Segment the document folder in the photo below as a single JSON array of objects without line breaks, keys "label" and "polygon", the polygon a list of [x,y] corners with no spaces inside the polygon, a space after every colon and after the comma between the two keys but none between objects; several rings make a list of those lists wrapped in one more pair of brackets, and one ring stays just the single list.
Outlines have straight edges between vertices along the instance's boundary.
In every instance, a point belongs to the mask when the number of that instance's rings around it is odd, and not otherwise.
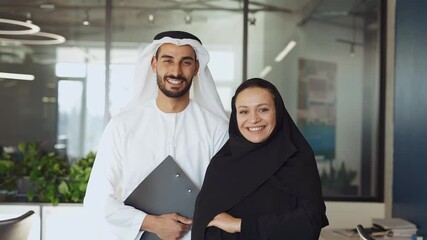
[{"label": "document folder", "polygon": [[[199,192],[199,190],[190,179],[183,171],[172,157],[168,156],[144,179],[128,197],[124,203],[127,205],[132,206],[149,214],[158,215],[170,213],[176,213],[191,218],[193,217],[194,207],[196,198]],[[160,240],[155,234],[145,231],[140,240]]]}]

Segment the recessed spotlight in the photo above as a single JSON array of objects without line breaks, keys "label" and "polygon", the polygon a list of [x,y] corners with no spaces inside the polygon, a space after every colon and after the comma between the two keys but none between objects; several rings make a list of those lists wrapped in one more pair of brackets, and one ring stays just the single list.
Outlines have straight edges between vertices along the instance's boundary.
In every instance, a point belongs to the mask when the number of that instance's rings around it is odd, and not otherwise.
[{"label": "recessed spotlight", "polygon": [[31,14],[29,11],[26,15],[27,20],[25,22],[29,24],[32,24],[33,23],[31,19]]},{"label": "recessed spotlight", "polygon": [[185,24],[191,24],[192,22],[192,16],[189,14],[187,14],[184,18]]},{"label": "recessed spotlight", "polygon": [[153,14],[149,14],[148,19],[149,22],[152,23],[154,22],[154,15]]},{"label": "recessed spotlight", "polygon": [[90,19],[89,15],[89,11],[87,10],[85,10],[85,18],[82,23],[85,27],[86,26],[90,25],[90,24],[89,17]]}]

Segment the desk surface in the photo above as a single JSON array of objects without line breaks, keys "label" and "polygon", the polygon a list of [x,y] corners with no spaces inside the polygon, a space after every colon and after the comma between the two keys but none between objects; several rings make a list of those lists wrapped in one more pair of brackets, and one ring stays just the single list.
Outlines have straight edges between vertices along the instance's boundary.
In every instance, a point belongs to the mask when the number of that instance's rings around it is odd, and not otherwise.
[{"label": "desk surface", "polygon": [[[319,240],[358,240],[361,239],[357,236],[353,237],[347,237],[342,235],[335,232],[334,229],[322,229],[321,233],[320,238]],[[411,238],[397,238],[386,237],[382,238],[375,238],[378,240],[411,240]]]}]

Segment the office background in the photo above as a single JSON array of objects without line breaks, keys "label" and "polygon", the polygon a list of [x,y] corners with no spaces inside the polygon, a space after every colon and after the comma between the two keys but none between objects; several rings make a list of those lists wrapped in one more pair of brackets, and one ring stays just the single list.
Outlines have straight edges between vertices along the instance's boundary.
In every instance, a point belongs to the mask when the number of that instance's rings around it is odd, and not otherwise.
[{"label": "office background", "polygon": [[[92,21],[87,29],[63,23],[61,28],[43,24],[44,20],[29,16],[45,30],[75,38],[61,45],[29,47],[2,43],[0,71],[19,71],[43,77],[44,84],[32,84],[7,80],[0,81],[2,118],[1,145],[11,145],[30,140],[46,141],[64,151],[75,159],[96,147],[95,138],[102,130],[106,120],[120,109],[127,99],[113,97],[129,93],[134,49],[149,41],[156,32],[172,27],[195,32],[213,54],[211,62],[214,76],[219,79],[217,84],[226,108],[233,90],[241,80],[247,77],[264,75],[278,85],[285,97],[289,110],[295,119],[299,119],[301,90],[297,82],[308,79],[314,83],[314,89],[320,82],[336,88],[336,101],[324,101],[335,97],[327,91],[321,102],[336,110],[335,133],[325,128],[325,135],[338,146],[333,153],[335,159],[344,158],[348,174],[353,170],[359,173],[351,182],[358,190],[331,191],[327,205],[332,227],[349,227],[358,222],[368,225],[371,217],[395,216],[405,218],[419,224],[421,234],[426,235],[427,221],[427,190],[420,184],[427,180],[423,173],[426,166],[424,140],[427,101],[424,96],[427,54],[423,43],[427,34],[424,13],[427,9],[426,2],[422,0],[354,1],[291,1],[287,2],[267,1],[261,6],[245,1],[227,6],[232,10],[210,12],[198,6],[189,11],[173,11],[174,25],[160,19],[170,7],[158,12],[148,5],[140,14],[141,25],[126,25],[118,20],[125,17],[127,0],[119,1],[83,1],[86,7],[76,8],[75,19]],[[293,39],[298,43],[279,64],[272,59]],[[54,219],[56,210],[53,206],[35,204],[39,214]],[[326,160],[331,155],[327,151],[319,157],[319,169],[327,172],[331,165]],[[61,88],[64,103],[71,98],[80,115],[69,114],[66,103],[61,105]],[[86,63],[83,73],[58,73],[81,63]],[[64,122],[73,122],[76,129],[61,128],[61,112]],[[43,3],[36,6],[53,15],[52,5]],[[317,77],[300,73],[315,66]],[[0,10],[15,6],[16,2],[1,2]],[[122,34],[121,30],[140,32],[132,37]],[[101,102],[101,108],[90,108],[91,101]],[[111,101],[105,101],[102,92],[108,92],[109,87]],[[67,216],[73,211],[74,205],[61,211]],[[91,81],[102,81],[98,88],[92,89]],[[75,138],[63,137],[68,132],[79,133]],[[331,115],[316,118],[330,123]],[[111,72],[107,72],[102,66],[111,63]],[[110,84],[101,87],[104,78],[110,79]],[[94,100],[84,100],[84,95],[96,96]],[[4,10],[0,18],[12,18]],[[54,239],[55,234],[45,233],[44,237]],[[389,8],[388,14],[379,14],[385,7]],[[119,77],[113,71],[124,68]],[[112,13],[104,10],[112,3]],[[225,37],[218,32],[234,32]],[[160,23],[166,24],[161,30],[155,26]],[[12,61],[18,58],[23,60],[18,65]],[[16,57],[12,54],[16,51],[24,54]],[[49,62],[51,56],[55,56],[55,64]],[[210,31],[203,31],[208,22]],[[111,47],[111,56],[104,51]],[[75,217],[61,222],[76,221]],[[90,115],[90,121],[80,121]],[[24,208],[18,204],[14,211]],[[286,13],[290,9],[299,14]],[[115,17],[108,21],[108,13]],[[77,145],[83,139],[87,144]],[[12,211],[2,207],[2,212]],[[31,12],[31,4],[25,12]],[[20,20],[29,17],[25,13]],[[61,22],[61,14],[55,18]],[[90,128],[91,132],[79,131]],[[147,27],[141,32],[142,24]],[[16,85],[21,89],[14,92]],[[61,10],[61,3],[55,7]],[[86,30],[92,33],[84,36]],[[29,56],[33,56],[31,64]]]},{"label": "office background", "polygon": [[96,151],[97,143],[107,121],[127,103],[132,95],[133,66],[139,48],[147,45],[158,31],[178,29],[193,32],[202,39],[211,56],[209,66],[225,109],[229,111],[231,96],[241,81],[251,77],[263,77],[273,82],[282,93],[288,110],[315,151],[326,199],[381,201],[383,189],[381,165],[383,161],[384,115],[384,92],[382,87],[385,77],[380,67],[385,63],[380,47],[385,45],[383,31],[385,22],[381,19],[385,14],[385,0],[272,1],[259,2],[222,0],[206,1],[155,1],[119,0],[115,1],[81,0],[72,2],[57,0],[48,3],[42,2],[22,3],[2,1],[0,8],[5,30],[13,28],[13,24],[5,24],[5,20],[13,18],[39,25],[42,32],[63,36],[67,40],[63,43],[40,45],[39,35],[2,36],[1,61],[0,72],[5,73],[19,73],[35,79],[27,81],[4,78],[0,81],[1,107],[5,113],[0,124],[0,145],[13,147],[22,142],[35,141],[67,157],[68,162],[74,163],[91,151]]}]

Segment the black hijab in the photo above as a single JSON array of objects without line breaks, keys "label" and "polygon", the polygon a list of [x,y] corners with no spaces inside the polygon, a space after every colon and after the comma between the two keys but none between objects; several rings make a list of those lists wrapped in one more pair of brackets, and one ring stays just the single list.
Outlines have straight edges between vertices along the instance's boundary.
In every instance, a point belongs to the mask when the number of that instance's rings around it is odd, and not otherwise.
[{"label": "black hijab", "polygon": [[[202,188],[197,198],[193,221],[192,240],[199,240],[204,239],[205,227],[218,213],[225,212],[234,206],[264,183],[280,169],[286,191],[295,196],[312,199],[317,197],[319,204],[323,204],[319,175],[312,149],[298,129],[285,108],[283,100],[277,88],[268,81],[258,78],[253,78],[244,82],[238,87],[232,100],[232,111],[229,126],[229,140],[213,158],[210,163],[206,173]],[[274,97],[276,113],[276,125],[272,133],[266,141],[259,143],[253,143],[245,139],[239,130],[237,122],[235,101],[241,91],[253,87],[258,87],[268,90]],[[282,167],[289,159],[293,160],[283,168]]]}]

